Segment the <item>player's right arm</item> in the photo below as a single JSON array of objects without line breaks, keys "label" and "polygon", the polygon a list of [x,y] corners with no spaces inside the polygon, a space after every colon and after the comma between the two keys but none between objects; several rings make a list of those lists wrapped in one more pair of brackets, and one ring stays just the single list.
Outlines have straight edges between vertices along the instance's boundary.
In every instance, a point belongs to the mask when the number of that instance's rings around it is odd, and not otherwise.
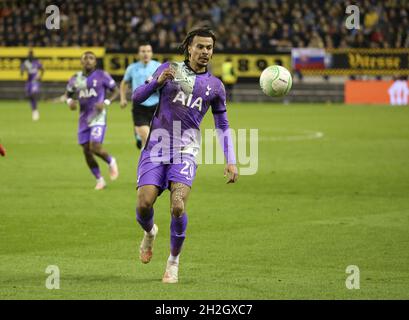
[{"label": "player's right arm", "polygon": [[75,76],[73,76],[69,81],[66,88],[66,91],[65,95],[67,98],[66,102],[71,110],[76,110],[77,108],[77,102],[75,99],[75,90],[76,92],[75,85]]},{"label": "player's right arm", "polygon": [[158,68],[153,75],[151,81],[147,82],[143,85],[135,89],[132,96],[132,100],[136,103],[139,104],[144,101],[157,90],[166,84],[167,81],[173,80],[175,75],[175,71],[171,68],[169,63],[167,62],[158,67]]},{"label": "player's right arm", "polygon": [[121,108],[125,108],[126,107],[128,102],[126,97],[126,93],[127,93],[129,87],[127,82],[123,79],[120,84],[120,104]]},{"label": "player's right arm", "polygon": [[39,69],[40,71],[36,78],[39,81],[41,81],[44,75],[44,68],[42,64],[40,62],[39,67]]},{"label": "player's right arm", "polygon": [[128,102],[127,99],[127,93],[129,86],[129,84],[132,80],[131,74],[132,70],[132,65],[128,66],[124,75],[123,79],[120,84],[120,104],[121,108],[125,108],[126,107]]}]

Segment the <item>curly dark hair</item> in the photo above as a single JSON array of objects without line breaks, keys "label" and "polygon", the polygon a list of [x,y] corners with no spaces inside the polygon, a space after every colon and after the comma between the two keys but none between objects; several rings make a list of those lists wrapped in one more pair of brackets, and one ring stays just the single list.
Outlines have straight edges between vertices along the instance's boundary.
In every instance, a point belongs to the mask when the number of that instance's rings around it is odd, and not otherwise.
[{"label": "curly dark hair", "polygon": [[213,48],[214,46],[216,41],[216,37],[214,33],[210,27],[200,27],[190,31],[185,38],[180,46],[180,50],[182,51],[187,61],[189,58],[188,46],[192,43],[193,39],[195,36],[206,37],[211,37],[213,40]]},{"label": "curly dark hair", "polygon": [[95,53],[92,51],[85,51],[87,52],[83,52],[81,56],[81,60],[85,55],[89,54],[93,55],[96,59],[97,58]]}]

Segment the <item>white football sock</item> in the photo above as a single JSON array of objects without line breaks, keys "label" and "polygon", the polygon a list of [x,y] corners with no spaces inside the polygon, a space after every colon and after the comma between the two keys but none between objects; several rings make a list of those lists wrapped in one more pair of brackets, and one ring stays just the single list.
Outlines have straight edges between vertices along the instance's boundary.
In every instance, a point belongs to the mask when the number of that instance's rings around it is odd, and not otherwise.
[{"label": "white football sock", "polygon": [[147,231],[147,235],[152,236],[153,238],[154,234],[154,227],[152,227],[152,228],[148,233]]},{"label": "white football sock", "polygon": [[179,258],[180,254],[176,256],[172,256],[172,255],[171,253],[168,259],[168,262],[174,264],[179,264]]}]

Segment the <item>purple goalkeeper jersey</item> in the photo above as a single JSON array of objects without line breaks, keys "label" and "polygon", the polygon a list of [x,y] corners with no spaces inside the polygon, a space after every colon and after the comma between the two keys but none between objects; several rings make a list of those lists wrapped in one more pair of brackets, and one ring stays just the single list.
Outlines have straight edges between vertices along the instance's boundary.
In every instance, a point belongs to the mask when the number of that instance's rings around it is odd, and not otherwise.
[{"label": "purple goalkeeper jersey", "polygon": [[98,114],[95,105],[104,101],[107,89],[112,90],[116,85],[116,84],[112,77],[105,71],[96,69],[87,76],[84,75],[83,72],[79,72],[70,79],[67,86],[67,92],[72,93],[78,93],[78,98],[80,106],[79,131],[81,131],[89,127],[95,126],[106,125],[106,110]]},{"label": "purple goalkeeper jersey", "polygon": [[41,68],[42,70],[42,65],[39,60],[35,59],[31,60],[27,59],[21,64],[21,67],[20,67],[22,71],[26,71],[28,73],[28,77],[27,82],[32,82],[36,81],[36,78],[40,70]]},{"label": "purple goalkeeper jersey", "polygon": [[[137,103],[141,103],[154,92],[159,89],[160,97],[159,104],[151,123],[151,129],[149,139],[144,149],[148,151],[159,149],[156,145],[161,144],[161,154],[168,154],[171,159],[178,153],[188,153],[198,155],[200,144],[200,125],[207,111],[211,108],[214,118],[216,128],[224,134],[221,143],[228,163],[236,163],[232,141],[228,131],[229,127],[226,112],[226,95],[222,81],[207,71],[200,73],[195,73],[186,62],[166,62],[155,71],[150,82],[137,88],[133,93],[132,99]],[[175,69],[175,80],[167,81],[159,88],[157,80],[162,71],[170,66]]]}]

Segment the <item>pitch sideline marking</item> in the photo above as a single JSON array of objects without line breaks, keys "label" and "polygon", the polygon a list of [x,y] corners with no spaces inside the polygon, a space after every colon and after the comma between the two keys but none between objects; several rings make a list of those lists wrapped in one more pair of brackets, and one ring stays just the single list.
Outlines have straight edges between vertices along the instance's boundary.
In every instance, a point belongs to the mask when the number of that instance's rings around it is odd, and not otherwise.
[{"label": "pitch sideline marking", "polygon": [[302,134],[298,135],[280,136],[263,136],[259,137],[259,141],[295,141],[308,140],[319,139],[324,137],[324,133],[320,131],[309,131],[305,130],[307,131],[302,131]]}]

